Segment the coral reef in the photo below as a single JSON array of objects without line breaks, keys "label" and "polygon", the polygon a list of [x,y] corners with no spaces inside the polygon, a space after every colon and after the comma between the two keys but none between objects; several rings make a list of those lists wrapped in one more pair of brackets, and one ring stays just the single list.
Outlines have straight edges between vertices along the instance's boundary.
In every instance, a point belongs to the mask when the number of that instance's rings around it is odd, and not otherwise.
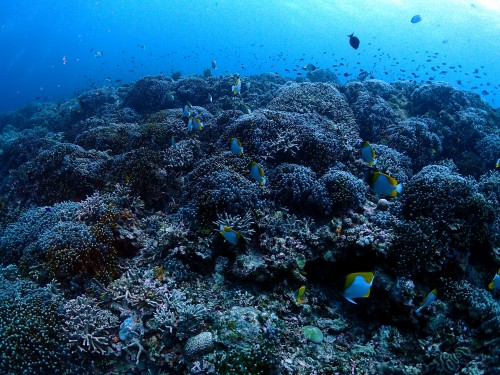
[{"label": "coral reef", "polygon": [[[122,86],[94,88],[62,103],[33,103],[0,118],[0,373],[190,374],[491,374],[500,372],[498,327],[500,320],[499,290],[489,287],[500,266],[500,175],[494,164],[499,156],[499,115],[478,97],[444,83],[386,82],[369,78],[368,71],[343,86],[328,69],[315,69],[294,82],[275,74],[215,76],[209,69],[201,76],[150,76]],[[375,274],[370,289],[353,304],[343,297],[347,274],[360,272]],[[387,174],[405,187],[396,197],[378,196],[371,177],[375,171]],[[375,150],[375,163],[367,163],[360,147],[366,139]],[[230,138],[237,138],[244,148],[240,156],[230,150]],[[188,130],[189,116],[204,122],[202,130]],[[232,242],[220,234],[220,226],[231,228]],[[230,90],[238,78],[242,81],[240,94]],[[264,176],[250,172],[254,161]]]}]

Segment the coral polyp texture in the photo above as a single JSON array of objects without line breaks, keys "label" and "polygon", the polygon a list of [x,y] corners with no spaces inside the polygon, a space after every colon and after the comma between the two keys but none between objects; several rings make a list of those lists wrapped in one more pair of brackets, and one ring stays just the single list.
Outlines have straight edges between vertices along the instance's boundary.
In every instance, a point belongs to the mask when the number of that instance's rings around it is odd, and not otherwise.
[{"label": "coral polyp texture", "polygon": [[[119,88],[101,87],[67,100],[71,105],[44,104],[36,111],[29,107],[0,116],[0,372],[8,374],[64,373],[140,374],[491,374],[500,372],[498,325],[500,321],[500,171],[499,167],[500,118],[495,110],[476,96],[444,83],[387,82],[365,78],[340,85],[329,70],[313,71],[298,83],[275,75],[214,77],[210,71],[201,76],[149,76]],[[239,95],[231,90],[239,78],[242,82]]]}]

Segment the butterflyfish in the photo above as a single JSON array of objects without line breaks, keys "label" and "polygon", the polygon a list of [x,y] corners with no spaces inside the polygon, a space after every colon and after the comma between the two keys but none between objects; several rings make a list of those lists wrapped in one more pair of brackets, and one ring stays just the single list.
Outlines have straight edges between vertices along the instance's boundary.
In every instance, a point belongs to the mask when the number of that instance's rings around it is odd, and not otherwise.
[{"label": "butterflyfish", "polygon": [[365,141],[362,145],[361,152],[363,159],[371,166],[372,166],[377,163],[375,151],[371,145],[368,141]]},{"label": "butterflyfish", "polygon": [[81,109],[81,105],[79,100],[75,100],[70,103],[69,108],[71,112],[79,112]]},{"label": "butterflyfish", "polygon": [[241,80],[242,79],[238,78],[235,83],[232,87],[231,89],[234,95],[239,94],[240,94],[241,90]]},{"label": "butterflyfish", "polygon": [[351,47],[357,50],[359,48],[360,42],[359,38],[355,37],[353,32],[352,34],[348,35],[349,39],[349,44],[350,42]]},{"label": "butterflyfish", "polygon": [[183,112],[184,116],[189,117],[191,112],[192,107],[189,101],[184,105],[183,110]]},{"label": "butterflyfish", "polygon": [[352,299],[357,298],[365,298],[369,297],[370,293],[370,289],[373,283],[374,278],[374,274],[371,272],[358,272],[349,274],[346,277],[344,289],[344,297],[350,302],[356,304],[356,302]]},{"label": "butterflyfish", "polygon": [[437,290],[435,289],[433,289],[424,299],[421,305],[415,312],[420,315],[420,311],[425,308],[432,304],[437,298]]},{"label": "butterflyfish", "polygon": [[241,142],[236,138],[231,138],[230,141],[230,150],[234,155],[241,156],[243,155],[243,148]]},{"label": "butterflyfish", "polygon": [[237,245],[241,237],[241,234],[227,226],[220,224],[220,232],[221,234],[225,239],[227,241],[233,245]]},{"label": "butterflyfish", "polygon": [[250,109],[247,105],[243,104],[241,104],[241,108],[242,112],[243,112],[248,115],[251,115],[252,113]]},{"label": "butterflyfish", "polygon": [[188,129],[189,131],[196,130],[200,131],[203,130],[204,124],[199,118],[193,119],[193,117],[189,117],[188,122]]},{"label": "butterflyfish", "polygon": [[372,187],[376,194],[383,196],[393,197],[397,195],[402,193],[403,188],[402,184],[398,184],[397,180],[390,176],[386,174],[379,172],[375,172],[372,177],[371,184],[372,182]]},{"label": "butterflyfish", "polygon": [[489,289],[494,290],[500,290],[500,268],[499,270],[491,282],[488,286]]},{"label": "butterflyfish", "polygon": [[300,287],[297,293],[296,302],[299,304],[304,304],[305,302],[306,301],[302,298],[305,294],[306,286],[304,285]]},{"label": "butterflyfish", "polygon": [[264,172],[260,166],[254,161],[252,161],[250,167],[250,173],[253,178],[262,186],[266,184],[266,180]]}]

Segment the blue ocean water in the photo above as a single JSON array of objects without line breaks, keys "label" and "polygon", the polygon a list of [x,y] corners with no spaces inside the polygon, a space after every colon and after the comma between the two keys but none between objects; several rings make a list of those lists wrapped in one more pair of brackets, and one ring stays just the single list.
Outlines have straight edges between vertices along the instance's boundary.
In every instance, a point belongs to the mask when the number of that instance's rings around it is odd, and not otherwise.
[{"label": "blue ocean water", "polygon": [[[447,81],[461,88],[474,91],[496,108],[499,102],[500,1],[495,0],[415,1],[383,0],[338,1],[326,0],[295,1],[289,0],[247,1],[243,0],[149,0],[64,1],[50,0],[28,1],[3,1],[0,16],[0,111],[13,110],[30,101],[56,100],[76,94],[92,87],[123,84],[147,75],[180,71],[183,75],[200,74],[216,59],[219,75],[238,73],[245,75],[274,72],[294,79],[306,63],[335,71],[342,83],[355,78],[362,69],[371,72],[374,77],[388,81],[410,79],[418,82]],[[352,33],[361,40],[359,50],[352,49],[346,36]],[[410,22],[416,14],[423,19],[417,23]]]}]

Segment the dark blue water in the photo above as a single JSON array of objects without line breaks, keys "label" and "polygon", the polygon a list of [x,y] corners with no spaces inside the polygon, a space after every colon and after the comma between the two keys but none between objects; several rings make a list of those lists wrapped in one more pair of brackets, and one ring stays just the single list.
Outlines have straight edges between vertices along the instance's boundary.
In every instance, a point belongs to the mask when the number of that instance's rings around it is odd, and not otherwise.
[{"label": "dark blue water", "polygon": [[[120,85],[146,75],[181,71],[183,75],[202,73],[214,58],[218,64],[217,74],[239,73],[245,75],[272,72],[295,78],[305,64],[310,63],[336,72],[342,82],[355,78],[362,68],[373,73],[373,77],[385,80],[410,79],[421,82],[442,80],[477,93],[494,106],[498,106],[500,68],[498,63],[500,47],[500,5],[498,1],[418,1],[404,2],[392,0],[374,1],[300,1],[270,0],[264,1],[220,0],[182,1],[178,0],[132,1],[115,0],[99,1],[3,1],[0,16],[0,78],[0,111],[12,110],[30,101],[56,100],[96,86]],[[354,32],[361,42],[359,49],[355,50],[349,45],[347,35]],[[416,14],[421,15],[423,21],[413,24],[410,20]]]}]

